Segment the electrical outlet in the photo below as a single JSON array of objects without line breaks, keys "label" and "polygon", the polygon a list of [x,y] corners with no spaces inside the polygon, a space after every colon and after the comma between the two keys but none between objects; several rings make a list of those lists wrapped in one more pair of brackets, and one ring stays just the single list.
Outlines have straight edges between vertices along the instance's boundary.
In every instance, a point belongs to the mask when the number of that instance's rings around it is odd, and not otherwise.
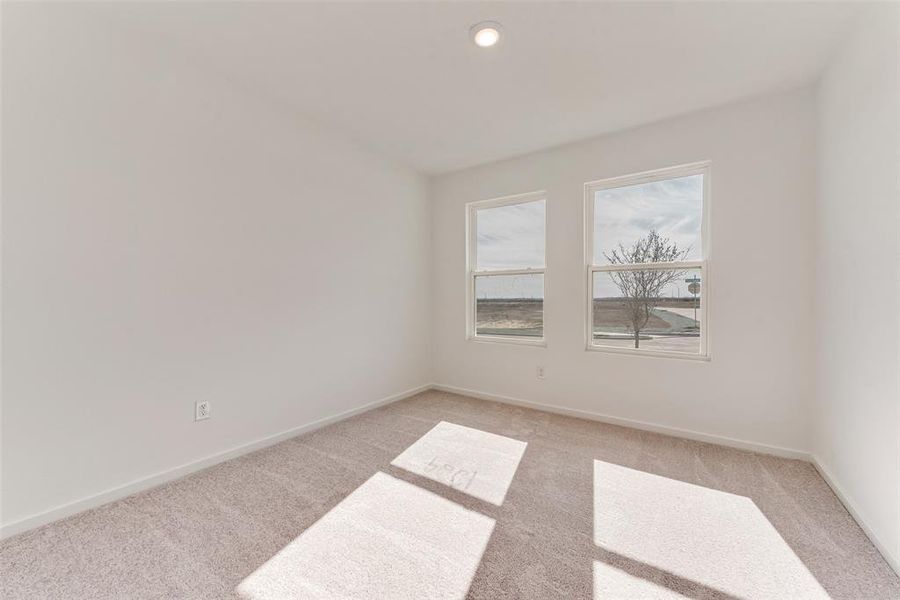
[{"label": "electrical outlet", "polygon": [[204,420],[210,418],[211,414],[211,405],[209,401],[199,401],[195,403],[195,421]]},{"label": "electrical outlet", "polygon": [[545,370],[543,366],[537,366],[536,371],[536,375],[538,379],[544,379],[545,377]]}]

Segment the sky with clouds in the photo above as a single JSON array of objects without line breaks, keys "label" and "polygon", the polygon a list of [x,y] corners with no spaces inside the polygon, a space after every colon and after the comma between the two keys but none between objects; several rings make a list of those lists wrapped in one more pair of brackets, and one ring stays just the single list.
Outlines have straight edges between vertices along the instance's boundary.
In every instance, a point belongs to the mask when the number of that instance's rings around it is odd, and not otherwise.
[{"label": "sky with clouds", "polygon": [[[596,191],[594,197],[594,263],[598,265],[610,264],[604,255],[622,244],[627,248],[653,230],[682,249],[688,250],[685,260],[699,260],[702,255],[701,236],[701,205],[703,181],[700,174],[668,180]],[[595,297],[610,297],[620,295],[608,275],[597,275],[594,284]],[[679,286],[673,285],[664,295],[676,294]]]},{"label": "sky with clouds", "polygon": [[519,204],[477,210],[477,237],[476,260],[477,269],[516,269],[545,267],[545,244],[546,200],[540,200]]},{"label": "sky with clouds", "polygon": [[[702,250],[700,237],[702,185],[702,174],[668,180],[595,191],[594,199],[594,264],[603,265],[609,262],[602,254],[622,245],[628,246],[654,229],[680,248],[690,249],[686,259],[700,259]],[[477,269],[517,269],[544,266],[546,200],[478,210],[476,228],[477,238],[476,258]],[[538,298],[543,296],[542,276],[537,275],[479,278],[476,285],[476,298]],[[606,275],[599,277],[594,286],[596,297],[618,296],[618,291]]]}]

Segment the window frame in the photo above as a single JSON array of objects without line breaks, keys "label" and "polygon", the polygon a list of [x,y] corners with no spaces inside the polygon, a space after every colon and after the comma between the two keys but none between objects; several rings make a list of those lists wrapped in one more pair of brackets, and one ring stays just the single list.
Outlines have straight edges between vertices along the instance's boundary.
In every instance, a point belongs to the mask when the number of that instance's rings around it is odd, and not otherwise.
[{"label": "window frame", "polygon": [[[711,360],[710,349],[710,226],[710,210],[711,160],[697,162],[590,181],[584,184],[584,275],[585,321],[584,330],[586,351],[638,356],[707,361]],[[667,263],[634,263],[622,265],[594,265],[594,194],[598,191],[672,179],[693,175],[703,175],[701,203],[701,256],[699,260],[690,260]],[[663,267],[668,269],[674,267],[681,269],[699,269],[702,274],[703,288],[699,298],[700,328],[700,350],[698,354],[671,351],[614,347],[595,344],[593,337],[593,274],[614,271],[630,271]]]},{"label": "window frame", "polygon": [[[549,212],[549,202],[545,189],[529,192],[466,203],[466,341],[547,347],[546,315],[546,306],[548,294],[547,254]],[[539,268],[511,269],[477,269],[477,214],[479,210],[534,202],[541,200],[545,202],[544,227],[544,266]],[[541,338],[476,334],[476,309],[475,284],[477,276],[524,275],[539,275],[543,275],[542,334]]]}]

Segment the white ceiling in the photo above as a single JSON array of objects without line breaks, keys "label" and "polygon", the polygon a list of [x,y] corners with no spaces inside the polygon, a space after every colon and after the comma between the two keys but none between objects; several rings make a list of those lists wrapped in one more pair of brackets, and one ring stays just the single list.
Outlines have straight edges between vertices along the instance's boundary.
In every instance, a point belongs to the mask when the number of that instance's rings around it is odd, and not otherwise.
[{"label": "white ceiling", "polygon": [[[233,79],[429,174],[483,163],[758,95],[808,84],[816,78],[857,13],[858,3],[671,2],[667,3],[510,3],[439,2],[401,3],[173,3],[120,4],[112,11]],[[505,29],[500,46],[480,50],[467,38],[470,25],[486,19],[499,20]]]}]

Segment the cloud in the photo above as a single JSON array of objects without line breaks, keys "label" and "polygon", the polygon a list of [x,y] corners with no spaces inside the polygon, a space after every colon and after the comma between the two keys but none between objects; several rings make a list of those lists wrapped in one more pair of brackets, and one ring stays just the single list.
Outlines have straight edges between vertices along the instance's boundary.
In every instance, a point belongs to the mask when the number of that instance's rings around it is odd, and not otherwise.
[{"label": "cloud", "polygon": [[594,198],[594,264],[609,264],[603,254],[617,248],[620,243],[627,247],[654,229],[681,248],[690,248],[687,259],[700,259],[702,250],[700,235],[701,223],[702,175],[694,175],[675,179],[596,191]]},{"label": "cloud", "polygon": [[545,224],[546,204],[545,200],[541,200],[521,204],[478,210],[476,220],[477,243],[476,256],[477,269],[515,269],[544,267],[545,261]]}]

